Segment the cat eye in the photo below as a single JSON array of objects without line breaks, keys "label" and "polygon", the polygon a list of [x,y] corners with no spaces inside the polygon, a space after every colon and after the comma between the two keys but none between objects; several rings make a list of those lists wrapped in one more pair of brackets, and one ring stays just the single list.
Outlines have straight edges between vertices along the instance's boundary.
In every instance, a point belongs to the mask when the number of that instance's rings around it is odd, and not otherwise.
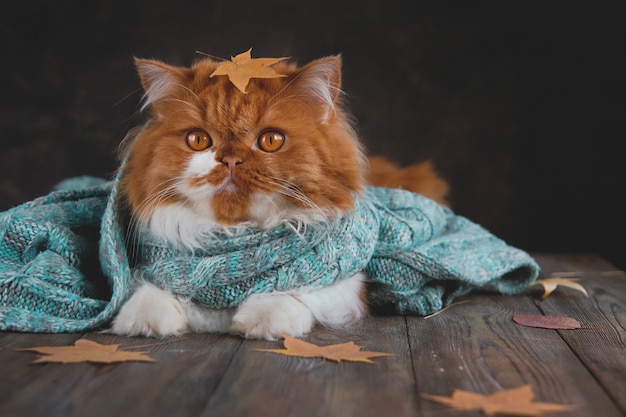
[{"label": "cat eye", "polygon": [[278,131],[266,131],[261,134],[258,139],[258,147],[262,150],[266,152],[275,152],[279,150],[283,145],[286,139],[284,134]]},{"label": "cat eye", "polygon": [[207,133],[202,130],[198,129],[190,130],[186,135],[186,140],[187,144],[192,150],[197,151],[202,151],[207,149],[212,146],[212,139]]}]

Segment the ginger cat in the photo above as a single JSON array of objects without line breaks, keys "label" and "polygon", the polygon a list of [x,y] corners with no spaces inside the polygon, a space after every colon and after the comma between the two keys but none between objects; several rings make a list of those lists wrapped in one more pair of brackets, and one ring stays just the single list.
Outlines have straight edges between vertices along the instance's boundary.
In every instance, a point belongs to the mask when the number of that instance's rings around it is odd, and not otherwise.
[{"label": "ginger cat", "polygon": [[[144,108],[150,112],[151,120],[130,134],[124,150],[125,166],[121,183],[121,192],[129,206],[134,226],[181,247],[193,250],[202,236],[219,230],[235,234],[247,228],[271,228],[286,222],[312,224],[340,216],[353,208],[353,195],[362,191],[364,184],[405,188],[444,203],[448,186],[434,171],[428,162],[402,170],[383,158],[367,159],[342,102],[340,57],[335,56],[316,60],[300,68],[292,63],[279,63],[271,67],[284,77],[251,80],[244,95],[224,76],[210,77],[219,62],[206,58],[189,67],[174,67],[158,61],[138,59],[135,63],[145,91]],[[275,339],[284,333],[296,337],[307,334],[317,323],[338,328],[366,315],[364,273],[359,274],[323,289],[304,288],[287,293],[258,294],[249,297],[238,308],[213,310],[137,279],[135,290],[115,318],[111,332],[124,335],[167,336],[191,331],[236,333],[248,338]]]}]

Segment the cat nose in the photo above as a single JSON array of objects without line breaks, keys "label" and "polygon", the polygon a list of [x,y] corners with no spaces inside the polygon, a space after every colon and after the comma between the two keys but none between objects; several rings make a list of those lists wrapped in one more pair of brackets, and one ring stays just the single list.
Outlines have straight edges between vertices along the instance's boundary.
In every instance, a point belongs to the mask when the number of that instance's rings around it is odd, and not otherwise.
[{"label": "cat nose", "polygon": [[221,161],[224,165],[228,167],[230,172],[232,173],[234,171],[235,167],[242,164],[242,159],[238,157],[234,156],[224,156]]}]

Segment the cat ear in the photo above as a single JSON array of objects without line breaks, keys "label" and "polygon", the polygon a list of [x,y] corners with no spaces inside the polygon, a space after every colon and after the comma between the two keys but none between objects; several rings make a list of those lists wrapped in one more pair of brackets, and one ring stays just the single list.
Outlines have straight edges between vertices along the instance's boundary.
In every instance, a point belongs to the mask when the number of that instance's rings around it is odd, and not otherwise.
[{"label": "cat ear", "polygon": [[155,60],[141,59],[135,58],[135,64],[145,92],[144,99],[141,109],[142,111],[151,105],[161,100],[166,97],[171,95],[172,91],[181,83],[182,74],[180,69]]},{"label": "cat ear", "polygon": [[341,56],[337,55],[319,59],[311,62],[300,69],[298,76],[295,83],[299,89],[307,90],[308,94],[327,108],[324,119],[327,119],[334,110],[341,93]]}]

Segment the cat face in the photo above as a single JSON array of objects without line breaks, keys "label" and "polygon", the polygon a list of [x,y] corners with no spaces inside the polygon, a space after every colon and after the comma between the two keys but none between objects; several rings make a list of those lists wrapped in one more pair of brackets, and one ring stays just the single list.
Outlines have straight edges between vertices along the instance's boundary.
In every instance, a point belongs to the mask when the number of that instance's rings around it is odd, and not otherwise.
[{"label": "cat face", "polygon": [[135,220],[144,225],[154,224],[158,230],[174,229],[181,233],[184,228],[195,229],[199,227],[248,225],[269,227],[284,221],[310,221],[321,220],[353,208],[352,193],[361,190],[363,179],[363,156],[359,143],[340,102],[339,91],[341,74],[339,57],[330,57],[315,61],[301,68],[291,64],[276,64],[271,68],[286,77],[267,79],[252,79],[244,95],[224,76],[209,77],[218,64],[207,58],[189,68],[169,66],[157,61],[137,60],[137,67],[146,94],[144,107],[149,109],[152,117],[130,140],[126,150],[127,161],[121,183],[121,191],[128,201]]}]

